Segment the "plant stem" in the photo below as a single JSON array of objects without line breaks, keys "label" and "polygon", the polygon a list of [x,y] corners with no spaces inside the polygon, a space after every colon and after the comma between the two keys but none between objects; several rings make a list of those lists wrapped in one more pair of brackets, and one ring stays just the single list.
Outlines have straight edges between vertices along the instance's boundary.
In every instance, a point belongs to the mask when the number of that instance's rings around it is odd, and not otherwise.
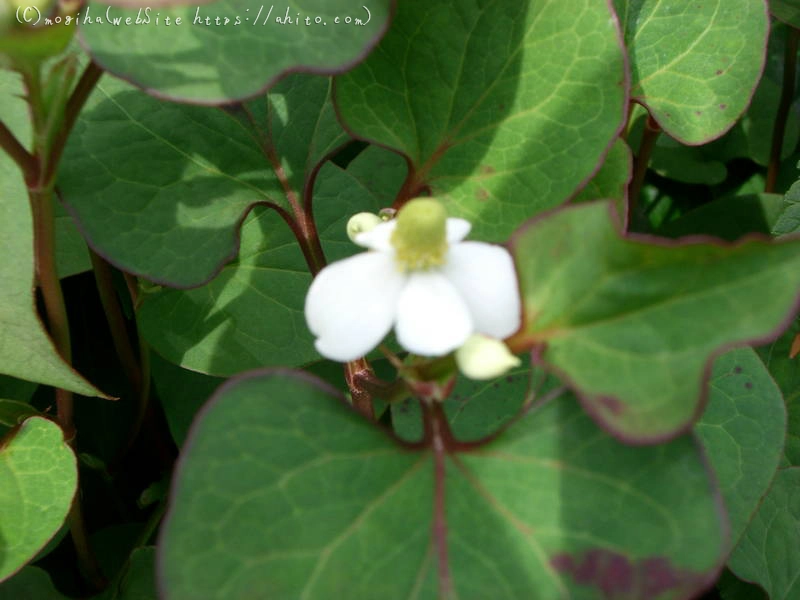
[{"label": "plant stem", "polygon": [[363,385],[364,381],[370,377],[374,377],[374,372],[364,357],[345,364],[345,379],[350,390],[353,406],[366,417],[371,420],[375,420],[374,408],[372,399],[372,395]]},{"label": "plant stem", "polygon": [[113,285],[112,272],[110,265],[89,247],[89,251],[98,291],[112,337],[113,343],[126,377],[136,394],[140,393],[142,382],[142,374],[129,336],[125,319],[123,314]]},{"label": "plant stem", "polygon": [[631,182],[628,189],[628,206],[626,220],[626,225],[630,226],[633,220],[637,207],[639,198],[646,174],[649,162],[657,140],[661,130],[657,123],[648,115],[640,144],[639,151],[634,162],[634,170]]},{"label": "plant stem", "polygon": [[[25,172],[33,221],[35,265],[37,282],[41,290],[49,331],[58,352],[67,364],[72,364],[71,342],[66,307],[56,265],[55,228],[53,180],[60,154],[72,126],[96,78],[87,89],[76,89],[67,104],[67,116],[56,139],[61,139],[61,147],[48,148],[47,111],[42,96],[40,72],[36,71],[23,73],[34,131],[34,153],[32,157],[31,172]],[[99,592],[108,584],[90,547],[80,502],[80,489],[78,489],[67,518],[68,525],[78,559],[79,567],[89,583]],[[57,419],[70,446],[75,448],[75,434],[73,396],[70,391],[56,388]],[[82,87],[89,85],[87,80]]]},{"label": "plant stem", "polygon": [[794,95],[797,63],[798,41],[800,37],[800,31],[791,26],[787,35],[785,50],[783,79],[781,96],[774,123],[770,156],[764,192],[771,193],[775,191],[779,171],[786,126]]},{"label": "plant stem", "polygon": [[0,121],[0,146],[15,162],[21,170],[27,183],[31,183],[35,181],[37,172],[38,172],[36,159],[27,151],[2,121]]},{"label": "plant stem", "polygon": [[54,178],[67,140],[80,112],[103,72],[97,65],[91,62],[86,68],[67,102],[65,108],[64,121],[48,152],[44,177],[44,181],[50,181]]},{"label": "plant stem", "polygon": [[[55,254],[55,235],[53,201],[53,194],[51,189],[39,190],[31,188],[29,192],[33,216],[37,281],[41,289],[49,330],[57,350],[65,362],[71,364],[71,343],[65,303],[56,267]],[[71,507],[67,520],[81,569],[87,579],[96,590],[101,590],[105,585],[105,579],[89,546],[78,491]],[[68,390],[56,388],[57,419],[70,446],[75,447],[75,434],[73,396]]]}]

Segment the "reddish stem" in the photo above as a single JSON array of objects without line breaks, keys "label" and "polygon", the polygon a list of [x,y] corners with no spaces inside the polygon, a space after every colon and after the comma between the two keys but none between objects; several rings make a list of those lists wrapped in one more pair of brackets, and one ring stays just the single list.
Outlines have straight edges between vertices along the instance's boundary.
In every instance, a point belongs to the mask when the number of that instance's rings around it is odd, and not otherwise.
[{"label": "reddish stem", "polygon": [[785,51],[783,79],[781,96],[774,123],[770,156],[764,192],[771,193],[775,191],[780,165],[786,125],[794,96],[797,63],[798,41],[800,37],[800,31],[790,26],[787,37]]},{"label": "reddish stem", "polygon": [[433,540],[438,560],[439,596],[445,599],[453,597],[453,587],[449,564],[447,541],[446,494],[445,486],[447,453],[453,439],[446,416],[440,402],[427,402],[421,401],[424,422],[425,440],[432,449],[434,461],[434,498],[432,532]]}]

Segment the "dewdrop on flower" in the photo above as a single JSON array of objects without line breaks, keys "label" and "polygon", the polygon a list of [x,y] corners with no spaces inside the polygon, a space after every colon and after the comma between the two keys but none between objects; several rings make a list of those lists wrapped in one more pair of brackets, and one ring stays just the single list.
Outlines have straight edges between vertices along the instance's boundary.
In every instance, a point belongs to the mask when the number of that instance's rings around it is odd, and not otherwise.
[{"label": "dewdrop on flower", "polygon": [[443,204],[432,198],[410,200],[398,213],[396,219],[375,224],[367,230],[353,234],[354,241],[368,251],[329,265],[317,274],[306,297],[305,314],[309,328],[316,338],[316,348],[324,357],[343,362],[359,358],[377,346],[393,327],[400,345],[411,353],[431,357],[446,355],[460,347],[475,333],[500,340],[514,333],[520,327],[520,303],[513,261],[506,248],[482,242],[463,241],[472,226],[465,219],[447,218]]}]

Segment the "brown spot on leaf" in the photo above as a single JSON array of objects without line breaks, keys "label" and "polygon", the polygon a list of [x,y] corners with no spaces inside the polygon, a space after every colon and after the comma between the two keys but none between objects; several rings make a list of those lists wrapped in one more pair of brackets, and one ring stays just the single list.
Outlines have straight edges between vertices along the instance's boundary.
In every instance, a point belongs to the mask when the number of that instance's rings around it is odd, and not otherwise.
[{"label": "brown spot on leaf", "polygon": [[727,108],[727,104],[721,103],[719,106],[720,110],[725,110]]},{"label": "brown spot on leaf", "polygon": [[748,381],[748,382],[745,383],[745,388],[748,389],[748,390],[753,388],[753,383]]},{"label": "brown spot on leaf", "polygon": [[493,167],[489,165],[482,165],[480,168],[480,173],[486,175],[491,175],[495,173],[496,169]]},{"label": "brown spot on leaf", "polygon": [[485,201],[489,198],[489,194],[487,190],[483,188],[481,188],[476,191],[476,199],[480,201]]},{"label": "brown spot on leaf", "polygon": [[740,374],[742,371],[742,367],[740,366],[736,366],[734,369],[734,373],[736,374]]},{"label": "brown spot on leaf", "polygon": [[695,111],[695,115],[699,116],[702,115],[702,111]]},{"label": "brown spot on leaf", "polygon": [[626,556],[604,549],[594,549],[586,552],[578,559],[570,554],[561,554],[551,558],[551,564],[556,571],[572,577],[576,584],[587,586],[595,586],[601,590],[604,597],[611,600],[635,598],[656,598],[667,592],[672,592],[669,597],[684,596],[688,592],[695,590],[705,580],[702,575],[674,567],[665,557],[652,557],[633,562]]},{"label": "brown spot on leaf", "polygon": [[716,72],[716,74],[717,76],[722,75],[724,71],[722,69],[718,69]]}]

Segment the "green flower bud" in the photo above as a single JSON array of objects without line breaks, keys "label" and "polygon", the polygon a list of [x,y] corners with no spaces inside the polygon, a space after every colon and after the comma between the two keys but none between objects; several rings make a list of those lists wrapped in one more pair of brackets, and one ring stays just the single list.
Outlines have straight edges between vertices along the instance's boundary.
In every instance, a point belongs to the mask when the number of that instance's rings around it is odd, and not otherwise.
[{"label": "green flower bud", "polygon": [[382,222],[382,219],[377,215],[366,212],[361,212],[350,218],[346,228],[349,239],[355,243],[356,242],[355,237],[359,234],[369,231]]},{"label": "green flower bud", "polygon": [[506,345],[500,340],[479,334],[474,334],[455,352],[456,361],[460,371],[469,378],[479,380],[493,379],[502,375],[509,370],[520,365],[521,361],[509,351]]}]

